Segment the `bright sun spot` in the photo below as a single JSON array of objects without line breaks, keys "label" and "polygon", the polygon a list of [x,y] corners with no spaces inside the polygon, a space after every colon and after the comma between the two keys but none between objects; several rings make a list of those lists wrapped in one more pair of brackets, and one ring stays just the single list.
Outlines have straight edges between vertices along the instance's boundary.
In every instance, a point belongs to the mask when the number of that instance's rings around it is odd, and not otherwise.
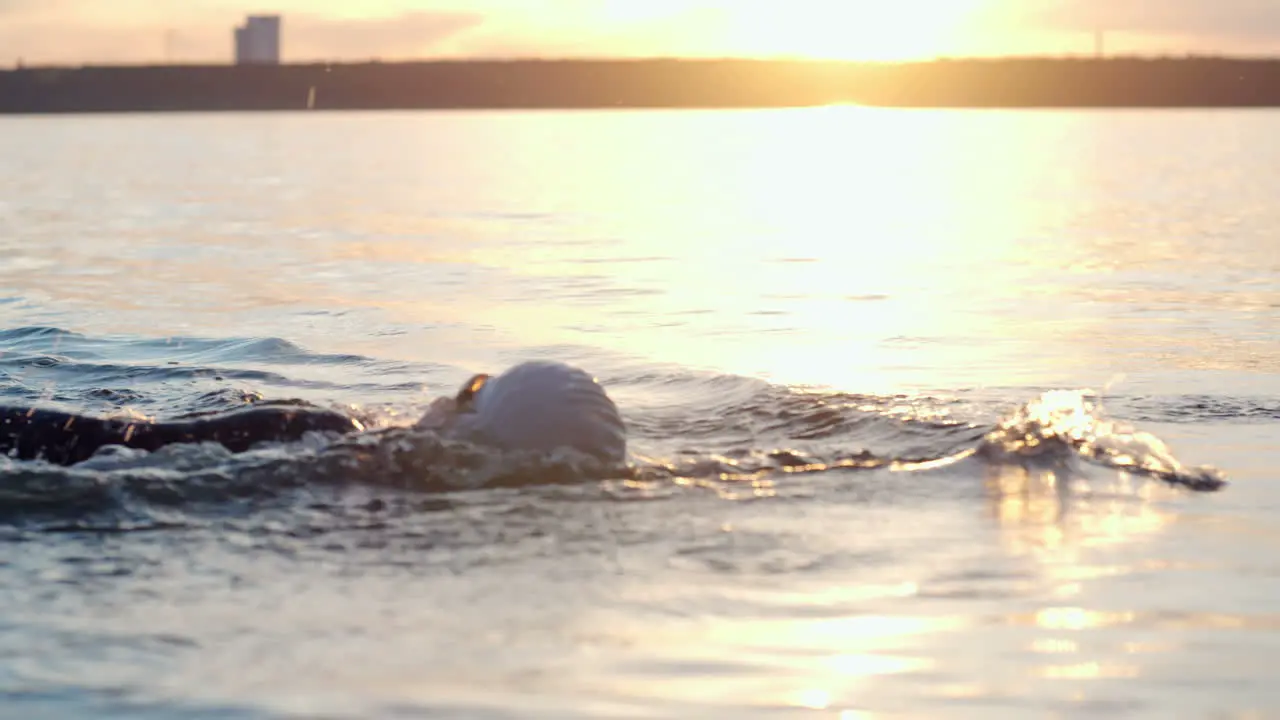
[{"label": "bright sun spot", "polygon": [[743,0],[727,12],[733,44],[748,53],[828,59],[856,59],[889,60],[929,57],[944,54],[986,0],[803,0],[794,0],[785,3],[761,0]]},{"label": "bright sun spot", "polygon": [[990,7],[991,0],[759,0],[601,0],[599,7],[608,21],[623,24],[668,20],[678,25],[682,20],[703,30],[706,52],[753,56],[885,60],[923,58],[946,54],[972,28],[979,12]]}]

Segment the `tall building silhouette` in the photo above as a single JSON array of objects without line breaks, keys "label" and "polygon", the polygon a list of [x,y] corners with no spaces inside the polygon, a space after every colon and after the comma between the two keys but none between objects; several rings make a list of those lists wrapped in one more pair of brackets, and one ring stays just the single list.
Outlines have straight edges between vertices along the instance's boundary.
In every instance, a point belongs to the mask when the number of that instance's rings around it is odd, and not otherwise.
[{"label": "tall building silhouette", "polygon": [[246,18],[245,24],[234,29],[235,53],[235,64],[280,64],[280,36],[281,20],[279,15],[253,15]]}]

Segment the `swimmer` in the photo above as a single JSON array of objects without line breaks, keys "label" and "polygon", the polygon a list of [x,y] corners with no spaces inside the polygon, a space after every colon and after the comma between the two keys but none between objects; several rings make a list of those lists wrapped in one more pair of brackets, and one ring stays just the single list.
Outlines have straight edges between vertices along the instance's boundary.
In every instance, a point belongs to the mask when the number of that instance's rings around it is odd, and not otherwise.
[{"label": "swimmer", "polygon": [[[453,398],[438,398],[414,427],[451,437],[511,450],[551,451],[565,446],[610,462],[624,462],[626,453],[626,430],[615,405],[595,379],[580,369],[553,361],[529,361],[515,366],[495,378],[483,373],[472,377]],[[337,412],[304,404],[263,403],[223,412],[158,422],[121,418],[99,418],[46,409],[0,406],[0,455],[23,460],[41,459],[57,465],[73,465],[88,459],[103,446],[114,445],[153,451],[170,444],[215,442],[238,454],[260,443],[297,441],[310,431],[348,434],[365,430],[360,421]]]},{"label": "swimmer", "polygon": [[453,398],[441,398],[435,401],[415,427],[434,430],[444,435],[510,450],[550,451],[559,448],[571,448],[607,462],[622,463],[626,456],[626,430],[618,409],[598,381],[583,370],[556,361],[527,361],[511,368],[497,377],[481,374],[472,377]]}]

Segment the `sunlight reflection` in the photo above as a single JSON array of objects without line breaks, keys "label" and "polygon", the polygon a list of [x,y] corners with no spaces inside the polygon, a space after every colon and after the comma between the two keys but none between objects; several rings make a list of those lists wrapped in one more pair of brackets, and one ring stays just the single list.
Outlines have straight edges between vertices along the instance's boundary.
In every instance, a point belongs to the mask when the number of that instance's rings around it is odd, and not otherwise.
[{"label": "sunlight reflection", "polygon": [[[336,318],[296,331],[316,351],[358,351],[359,333],[320,332],[337,321],[413,330],[367,342],[385,356],[470,363],[516,347],[587,347],[699,369],[868,393],[1067,376],[1088,354],[1047,352],[1041,346],[1088,332],[1105,319],[1088,312],[1064,312],[1037,299],[1078,280],[1060,275],[1025,240],[1059,211],[1049,197],[1025,190],[1054,180],[1062,163],[1054,139],[1069,119],[1011,122],[983,114],[830,107],[736,112],[469,114],[385,118],[374,135],[391,139],[361,146],[361,155],[293,152],[307,160],[271,170],[297,189],[254,220],[122,226],[103,230],[129,240],[128,252],[87,250],[58,272],[27,274],[21,284],[31,292],[89,307],[168,308],[204,332],[224,332],[260,315],[319,304]],[[239,188],[224,198],[198,206],[201,212],[262,205],[257,189]],[[450,156],[447,173],[438,169],[442,137],[468,138],[485,151]],[[321,131],[344,134],[351,119],[325,118]],[[153,319],[135,314],[136,324],[121,329],[146,333]],[[95,268],[100,276],[67,275],[69,266]],[[181,254],[156,238],[183,237]],[[199,181],[223,183],[220,166]],[[573,162],[565,162],[565,137],[573,137]],[[226,259],[249,253],[258,261],[248,265]]]},{"label": "sunlight reflection", "polygon": [[[589,348],[706,369],[858,391],[1086,381],[1115,367],[1118,352],[1128,366],[1261,368],[1278,355],[1263,321],[1277,294],[1270,286],[1247,288],[1222,280],[1258,264],[1252,236],[1194,227],[1204,203],[1167,201],[1145,181],[1167,167],[1166,141],[1140,143],[1148,126],[1089,114],[1017,114],[831,107],[793,110],[694,112],[356,114],[273,119],[223,118],[214,123],[220,152],[205,158],[199,142],[170,153],[145,152],[163,121],[141,117],[68,134],[43,126],[11,149],[43,178],[14,219],[28,234],[0,275],[48,317],[82,317],[104,333],[285,334],[312,350],[482,365],[499,353],[544,346]],[[84,173],[83,160],[107,146],[142,164],[140,172],[111,185],[110,201],[102,205],[99,173]],[[1236,167],[1236,133],[1211,133],[1222,117],[1175,122],[1205,123],[1198,148],[1206,167]],[[1174,321],[1193,307],[1209,311],[1215,320],[1199,330]],[[1220,208],[1233,186],[1196,186]],[[1153,265],[1174,271],[1172,285],[1144,280]],[[269,192],[258,182],[226,183],[238,176],[274,179]],[[1154,315],[1115,312],[1136,302]],[[1250,191],[1249,203],[1269,208],[1261,190]],[[31,148],[56,147],[66,150],[55,158]],[[1220,320],[1245,321],[1228,333]],[[1212,283],[1198,275],[1217,267]]]},{"label": "sunlight reflection", "polygon": [[1131,486],[1133,479],[1120,472],[1108,481],[1113,487],[1092,491],[1058,470],[1005,464],[988,467],[986,481],[991,513],[1001,527],[1006,546],[1012,555],[1033,558],[1049,587],[1049,594],[1064,604],[1006,617],[1008,623],[1049,633],[1031,640],[1029,650],[1039,655],[1069,657],[1080,661],[1034,667],[1031,674],[1048,680],[1073,681],[1138,677],[1142,669],[1135,665],[1082,658],[1084,650],[1072,634],[1133,626],[1140,616],[1139,612],[1098,610],[1082,606],[1086,581],[1127,575],[1144,570],[1147,560],[1129,563],[1091,561],[1092,549],[1134,544],[1161,532],[1171,520]]},{"label": "sunlight reflection", "polygon": [[1043,638],[1035,640],[1032,644],[1032,651],[1037,653],[1050,654],[1070,654],[1078,652],[1079,648],[1075,641],[1056,638]]},{"label": "sunlight reflection", "polygon": [[1037,669],[1035,674],[1046,679],[1094,680],[1099,679],[1128,679],[1137,677],[1141,674],[1138,666],[1090,662],[1070,665],[1052,666],[1046,666]]},{"label": "sunlight reflection", "polygon": [[743,635],[740,627],[732,628],[733,638],[741,644],[749,646],[802,647],[841,647],[846,650],[896,638],[955,629],[963,624],[959,619],[940,617],[877,616],[858,616],[815,621],[785,621],[761,624],[752,632]]},{"label": "sunlight reflection", "polygon": [[928,667],[930,663],[922,659],[897,656],[866,654],[864,655],[843,655],[831,658],[830,665],[832,670],[840,675],[854,677],[865,677],[903,673]]},{"label": "sunlight reflection", "polygon": [[1171,520],[1169,515],[1158,510],[1130,487],[1132,479],[1124,473],[1117,474],[1115,491],[1124,493],[1117,497],[1106,497],[1087,492],[1051,469],[1032,470],[1019,465],[1002,464],[988,466],[986,481],[990,512],[1004,530],[1007,545],[1014,554],[1037,556],[1055,566],[1055,572],[1063,579],[1076,580],[1114,573],[1102,568],[1079,566],[1081,548],[1130,543],[1160,533]]},{"label": "sunlight reflection", "polygon": [[[1004,204],[1038,160],[1035,146],[991,164],[983,155],[992,139],[983,124],[971,118],[848,107],[685,115],[678,123],[662,116],[621,115],[612,123],[584,126],[587,161],[562,166],[543,188],[530,189],[552,203],[570,195],[593,213],[567,215],[554,228],[536,228],[533,238],[482,259],[539,287],[537,311],[511,317],[521,306],[508,302],[471,308],[475,321],[509,329],[530,344],[570,343],[591,327],[591,342],[640,357],[655,356],[690,367],[762,377],[780,382],[873,392],[900,387],[903,373],[935,379],[938,373],[1011,380],[1008,357],[989,343],[973,340],[1063,332],[1064,326],[1001,328],[1018,317],[972,310],[985,299],[1025,293],[1014,276],[994,277],[981,269],[1018,252],[1018,229],[1032,223],[1038,210],[1034,203]],[[641,125],[651,132],[669,125],[662,148],[635,141]],[[723,166],[729,172],[707,173],[708,166]]]},{"label": "sunlight reflection", "polygon": [[781,702],[787,706],[818,710],[848,705],[857,689],[872,678],[923,671],[934,665],[935,659],[917,655],[910,650],[923,636],[957,630],[966,624],[962,619],[941,617],[860,616],[823,620],[756,620],[746,623],[714,620],[707,634],[698,640],[699,646],[719,647],[741,662],[768,668],[776,683],[759,684],[752,693],[761,702]]},{"label": "sunlight reflection", "polygon": [[1043,550],[1054,550],[1063,546],[1065,532],[1061,523],[1065,514],[1063,485],[1051,469],[1034,473],[1021,466],[1000,464],[988,466],[986,481],[991,514],[1006,531],[1006,539],[1016,553],[1021,554]]},{"label": "sunlight reflection", "polygon": [[1113,613],[1092,611],[1076,607],[1067,607],[1063,608],[1047,608],[1035,614],[1034,623],[1041,628],[1059,630],[1076,630],[1126,624],[1132,622],[1136,615],[1131,612]]},{"label": "sunlight reflection", "polygon": [[831,702],[831,694],[824,690],[815,689],[799,692],[794,704],[800,707],[816,710],[822,710],[827,708]]}]

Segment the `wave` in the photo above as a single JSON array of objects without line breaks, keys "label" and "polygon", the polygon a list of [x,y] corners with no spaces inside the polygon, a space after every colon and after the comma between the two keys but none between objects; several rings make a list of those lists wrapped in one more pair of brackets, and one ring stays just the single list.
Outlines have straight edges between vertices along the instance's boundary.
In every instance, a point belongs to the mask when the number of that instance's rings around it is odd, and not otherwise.
[{"label": "wave", "polygon": [[0,349],[10,352],[80,359],[110,357],[144,361],[149,358],[162,358],[167,361],[190,362],[242,362],[288,364],[300,363],[336,365],[374,363],[375,359],[353,354],[327,354],[311,352],[285,339],[272,337],[235,337],[214,339],[171,335],[160,339],[104,336],[93,337],[65,329],[48,326],[27,326],[0,331]]},{"label": "wave", "polygon": [[[67,469],[38,462],[0,461],[0,522],[60,529],[152,529],[183,523],[202,514],[254,507],[313,489],[361,487],[423,495],[560,485],[593,486],[599,491],[649,497],[682,487],[710,487],[724,494],[771,478],[868,471],[923,473],[960,464],[1053,466],[1080,474],[1089,465],[1132,474],[1195,491],[1215,491],[1227,484],[1224,474],[1212,467],[1185,467],[1159,439],[1106,416],[1097,397],[1086,391],[1051,391],[1014,410],[992,426],[948,418],[937,401],[922,404],[904,396],[880,397],[791,391],[770,387],[750,401],[736,401],[737,416],[714,432],[708,424],[702,437],[692,431],[710,421],[694,415],[680,429],[675,421],[640,417],[635,423],[642,435],[683,429],[685,441],[696,443],[665,458],[635,453],[630,464],[611,466],[572,451],[553,453],[506,453],[399,426],[340,438],[313,433],[299,443],[266,446],[238,455],[212,444],[170,446],[153,453],[108,447],[87,462]],[[728,442],[710,451],[713,437]],[[777,445],[759,443],[761,437],[780,441]]]},{"label": "wave", "polygon": [[[1192,467],[1182,464],[1160,438],[1107,416],[1098,397],[1090,391],[1049,391],[1013,411],[992,427],[956,420],[943,420],[936,409],[921,418],[919,406],[901,404],[905,397],[881,398],[836,395],[810,399],[808,411],[789,409],[785,405],[774,414],[787,420],[780,428],[797,440],[818,437],[864,440],[877,434],[887,442],[919,438],[924,451],[878,452],[866,449],[823,454],[784,449],[766,451],[744,448],[721,456],[695,457],[660,467],[671,477],[717,476],[723,478],[755,480],[770,472],[810,473],[844,469],[886,468],[899,471],[927,471],[973,459],[989,464],[1051,466],[1070,471],[1079,462],[1147,477],[1195,491],[1216,491],[1226,486],[1226,474],[1211,466]],[[862,414],[858,417],[832,408],[855,406]]]},{"label": "wave", "polygon": [[315,353],[280,338],[241,338],[207,339],[176,336],[162,339],[91,337],[56,327],[32,326],[0,331],[0,401],[12,404],[60,404],[69,409],[94,412],[137,411],[150,417],[229,409],[283,393],[302,394],[313,400],[338,396],[415,396],[423,392],[422,378],[441,371],[442,366],[382,360],[359,355]]},{"label": "wave", "polygon": [[1267,422],[1280,419],[1280,399],[1232,396],[1213,396],[1197,394],[1168,397],[1146,396],[1119,398],[1111,403],[1124,410],[1125,414],[1139,422],[1191,423],[1206,422],[1225,422],[1232,423]]},{"label": "wave", "polygon": [[[623,409],[631,440],[632,463],[608,467],[582,455],[501,453],[404,427],[430,402],[416,378],[440,371],[442,366],[389,362],[356,355],[323,355],[276,338],[164,339],[89,337],[52,326],[0,330],[0,401],[15,404],[64,404],[74,409],[140,416],[174,417],[228,409],[300,392],[347,402],[377,395],[407,399],[381,408],[356,402],[341,406],[373,430],[345,438],[313,435],[298,443],[266,446],[235,455],[216,445],[172,446],[153,453],[108,447],[86,463],[69,468],[0,458],[0,522],[144,527],[262,503],[315,489],[360,487],[433,496],[463,491],[571,485],[646,497],[689,485],[728,492],[773,477],[795,477],[868,471],[927,473],[947,467],[981,477],[980,465],[1047,465],[1082,474],[1092,467],[1136,475],[1194,491],[1217,491],[1227,482],[1220,470],[1184,466],[1158,437],[1109,416],[1094,392],[1049,390],[1013,409],[992,404],[1009,392],[983,398],[974,393],[873,395],[777,386],[761,380],[660,365],[602,361],[602,380]],[[1107,404],[1155,422],[1251,420],[1276,416],[1277,407],[1261,399],[1190,397],[1179,398],[1114,398]],[[340,372],[318,379],[297,379],[302,367],[336,365]]]}]

